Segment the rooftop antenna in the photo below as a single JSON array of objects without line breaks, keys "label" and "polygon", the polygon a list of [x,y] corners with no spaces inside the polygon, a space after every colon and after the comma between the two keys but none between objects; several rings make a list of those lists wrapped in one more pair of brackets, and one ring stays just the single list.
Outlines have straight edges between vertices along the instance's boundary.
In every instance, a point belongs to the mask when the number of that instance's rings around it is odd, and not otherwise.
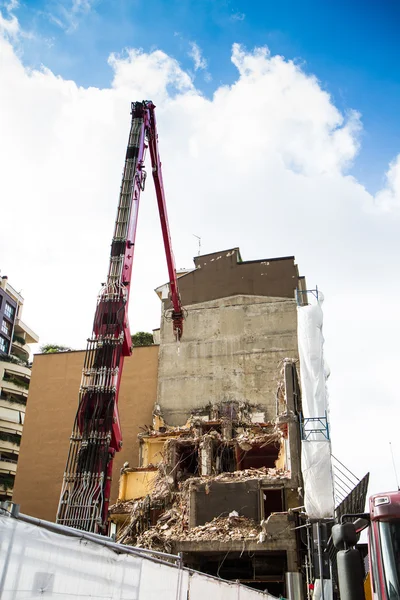
[{"label": "rooftop antenna", "polygon": [[198,239],[198,256],[200,256],[201,252],[201,237],[196,235],[197,234],[194,234],[192,235]]},{"label": "rooftop antenna", "polygon": [[393,466],[396,482],[397,488],[399,492],[400,490],[399,482],[398,477],[395,462],[393,453],[392,444],[393,443],[389,442]]}]

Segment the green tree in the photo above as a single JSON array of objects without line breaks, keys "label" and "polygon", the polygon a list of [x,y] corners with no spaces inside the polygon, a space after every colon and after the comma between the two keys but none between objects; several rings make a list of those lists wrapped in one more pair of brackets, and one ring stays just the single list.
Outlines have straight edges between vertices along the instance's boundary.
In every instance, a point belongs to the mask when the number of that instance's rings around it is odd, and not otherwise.
[{"label": "green tree", "polygon": [[40,352],[44,354],[64,352],[73,350],[69,347],[64,346],[50,343],[42,346],[41,345]]},{"label": "green tree", "polygon": [[143,346],[148,346],[153,345],[154,342],[152,334],[147,332],[138,332],[131,336],[132,344],[134,347]]}]

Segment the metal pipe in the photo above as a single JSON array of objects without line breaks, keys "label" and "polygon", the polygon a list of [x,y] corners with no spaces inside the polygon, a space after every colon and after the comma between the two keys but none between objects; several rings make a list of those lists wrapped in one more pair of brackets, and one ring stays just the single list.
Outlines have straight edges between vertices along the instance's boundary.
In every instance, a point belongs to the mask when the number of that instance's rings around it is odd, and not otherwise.
[{"label": "metal pipe", "polygon": [[[44,528],[52,532],[90,541],[99,545],[107,547],[118,553],[125,554],[130,554],[138,556],[142,556],[146,554],[174,559],[178,564],[181,560],[179,556],[146,549],[130,547],[115,543],[111,539],[101,535],[74,529],[66,526],[50,522],[26,515],[20,513],[17,517],[13,517],[26,523]],[[171,566],[171,563],[157,559],[157,561]],[[151,559],[151,556],[147,557]]]},{"label": "metal pipe", "polygon": [[345,518],[361,518],[370,521],[371,517],[370,513],[344,513],[340,518],[340,522],[343,523]]},{"label": "metal pipe", "polygon": [[[312,524],[308,523],[307,532],[307,559],[308,567],[309,583],[311,583],[313,574],[312,569],[311,545],[311,535],[310,533],[311,525]],[[307,597],[309,600],[311,596],[311,592],[309,586],[307,589]]]},{"label": "metal pipe", "polygon": [[334,459],[335,460],[351,474],[357,481],[358,482],[360,481],[358,477],[349,469],[336,457],[332,454],[331,455]]},{"label": "metal pipe", "polygon": [[321,600],[325,600],[324,588],[323,567],[323,562],[322,551],[321,544],[322,546],[321,537],[320,527],[320,523],[319,520],[316,524],[317,533],[318,555],[319,571],[321,586]]},{"label": "metal pipe", "polygon": [[301,573],[297,572],[286,572],[285,575],[286,591],[286,595],[289,600],[303,600],[304,597],[303,592],[303,585]]}]

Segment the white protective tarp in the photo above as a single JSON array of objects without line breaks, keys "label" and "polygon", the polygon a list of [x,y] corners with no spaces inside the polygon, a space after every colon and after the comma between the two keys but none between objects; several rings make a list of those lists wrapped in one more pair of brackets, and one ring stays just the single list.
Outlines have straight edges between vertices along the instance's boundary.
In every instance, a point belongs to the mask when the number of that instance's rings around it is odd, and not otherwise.
[{"label": "white protective tarp", "polygon": [[0,600],[61,600],[161,600],[202,600],[206,598],[218,600],[274,600],[273,596],[256,591],[237,584],[225,582],[173,565],[164,564],[141,555],[120,554],[105,546],[80,538],[67,536],[0,514]]},{"label": "white protective tarp", "polygon": [[315,580],[315,584],[313,596],[313,600],[322,600],[322,586],[324,591],[324,600],[331,600],[333,596],[332,585],[332,579],[324,580],[322,583],[320,579]]},{"label": "white protective tarp", "polygon": [[[298,342],[300,362],[300,373],[302,397],[302,410],[304,419],[313,418],[322,418],[321,423],[315,422],[306,426],[309,429],[324,428],[324,418],[329,416],[328,396],[326,382],[329,373],[324,360],[323,347],[324,341],[322,328],[323,324],[323,313],[322,309],[323,297],[319,292],[317,303],[304,306],[298,306]],[[301,461],[304,486],[305,509],[309,517],[313,519],[331,518],[334,514],[334,498],[331,456],[331,445],[329,439],[322,433],[310,433],[302,443],[302,457]],[[325,600],[332,600],[332,585],[331,580],[324,580],[323,585]],[[316,580],[313,599],[318,600],[322,598],[321,580]]]},{"label": "white protective tarp", "polygon": [[325,441],[302,441],[302,457],[301,457],[304,486],[305,508],[306,512],[309,517],[314,519],[327,518],[332,518],[334,509],[332,476],[331,467],[331,446],[329,442]]},{"label": "white protective tarp", "polygon": [[[326,383],[328,373],[324,362],[323,349],[324,340],[322,331],[323,319],[323,314],[321,305],[323,300],[322,294],[319,294],[318,301],[314,304],[298,307],[298,342],[300,362],[300,371],[302,398],[302,411],[304,419],[315,418],[322,418],[321,423],[311,423],[305,427],[324,429],[324,418],[328,416],[328,401]],[[332,517],[334,513],[334,500],[330,441],[321,433],[309,433],[307,440],[302,441],[302,471],[304,483],[305,506],[308,516],[313,519],[319,519]]]}]

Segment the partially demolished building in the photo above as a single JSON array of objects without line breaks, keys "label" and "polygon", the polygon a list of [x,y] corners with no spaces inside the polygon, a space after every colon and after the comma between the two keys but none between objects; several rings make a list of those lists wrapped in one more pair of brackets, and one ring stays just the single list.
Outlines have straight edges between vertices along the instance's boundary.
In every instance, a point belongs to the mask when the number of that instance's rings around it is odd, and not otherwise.
[{"label": "partially demolished building", "polygon": [[[151,426],[145,426],[140,436],[140,454],[121,470],[119,501],[111,508],[111,526],[120,542],[182,554],[185,564],[208,574],[236,580],[277,595],[300,584],[303,547],[299,535],[298,508],[303,506],[299,417],[301,406],[298,378],[296,291],[305,291],[305,279],[300,277],[293,257],[244,262],[236,249],[196,257],[194,270],[180,277],[180,292],[187,311],[184,336],[179,344],[173,339],[171,328],[162,323],[159,338],[158,393]],[[168,288],[163,286],[157,289],[167,315],[169,309]]]}]

